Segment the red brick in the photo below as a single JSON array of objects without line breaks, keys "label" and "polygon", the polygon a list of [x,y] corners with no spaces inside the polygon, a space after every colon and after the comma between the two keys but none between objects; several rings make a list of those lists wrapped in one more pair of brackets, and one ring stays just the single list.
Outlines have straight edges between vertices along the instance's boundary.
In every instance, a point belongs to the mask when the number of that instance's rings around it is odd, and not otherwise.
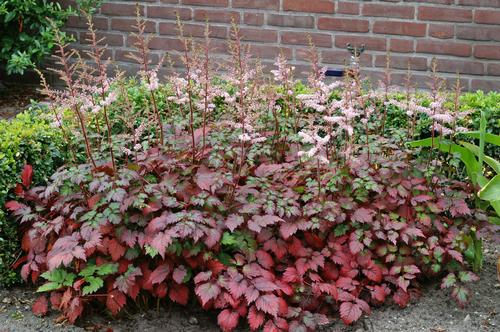
[{"label": "red brick", "polygon": [[187,5],[195,5],[208,6],[212,6],[227,7],[229,3],[229,1],[227,0],[182,0],[181,3]]},{"label": "red brick", "polygon": [[305,1],[299,0],[283,0],[283,10],[288,11],[308,12],[321,13],[334,13],[334,0],[309,0]]},{"label": "red brick", "polygon": [[249,13],[245,12],[244,15],[244,23],[250,25],[263,25],[264,23],[264,14],[262,13]]},{"label": "red brick", "polygon": [[332,38],[330,34],[316,33],[295,32],[289,31],[283,31],[281,34],[281,41],[283,44],[302,45],[309,45],[309,35],[312,41],[315,46],[324,47],[332,47]]},{"label": "red brick", "polygon": [[[72,46],[72,50],[73,49],[79,53],[79,56],[84,59],[92,60],[91,55],[90,57],[89,53],[92,52],[92,48],[87,44],[83,45],[82,44],[79,44]],[[112,50],[108,48],[109,49],[104,49],[101,58],[103,60],[111,59],[113,58],[113,54]],[[60,64],[54,63],[56,67]],[[51,62],[52,64],[52,60],[47,60]]]},{"label": "red brick", "polygon": [[[116,51],[115,49],[114,59],[115,61],[119,61],[137,63],[134,59],[130,58],[129,54],[133,54],[136,56],[141,56],[139,52],[127,50],[121,50],[117,49]],[[151,64],[157,64],[159,61],[159,57],[158,55],[153,53],[149,53],[149,58],[151,62]]]},{"label": "red brick", "polygon": [[457,26],[457,38],[462,39],[473,40],[490,41],[500,41],[500,27],[469,26]]},{"label": "red brick", "polygon": [[272,46],[266,45],[251,45],[249,50],[252,55],[258,58],[267,59],[275,59],[281,54],[283,54],[286,58],[291,59],[292,57],[292,49],[283,47]]},{"label": "red brick", "polygon": [[414,18],[415,8],[411,6],[405,6],[388,4],[370,3],[363,4],[362,15],[367,16],[380,16],[384,17],[405,18],[412,19]]},{"label": "red brick", "polygon": [[[412,70],[427,70],[427,57],[407,56],[390,56],[389,61],[390,59],[390,68],[401,69],[408,69],[408,63]],[[377,55],[375,59],[375,67],[386,67],[386,63],[387,59],[386,55]]]},{"label": "red brick", "polygon": [[[323,50],[321,53],[322,62],[330,64],[336,64],[348,66],[350,61],[351,54],[346,50],[340,51],[342,50]],[[367,53],[363,53],[360,58],[360,62],[361,66],[368,67],[372,67],[372,56]],[[306,58],[307,54],[304,54],[302,56]]]},{"label": "red brick", "polygon": [[[432,80],[431,76],[427,74],[417,73],[413,72],[411,76],[411,86],[416,88],[423,89],[431,89]],[[396,85],[405,86],[407,79],[407,73],[391,73],[391,83]]]},{"label": "red brick", "polygon": [[[183,51],[184,47],[183,42],[178,38],[158,36],[155,36],[150,39],[149,44],[149,48],[152,50],[177,51]],[[132,48],[137,41],[137,37],[133,35],[127,35],[126,46]]]},{"label": "red brick", "polygon": [[[136,20],[131,18],[130,19],[126,18],[112,18],[111,23],[111,29],[120,31],[137,32],[137,29],[135,28],[136,22]],[[156,24],[154,21],[146,20],[145,23],[145,32],[156,32]]]},{"label": "red brick", "polygon": [[393,52],[407,53],[415,51],[414,50],[414,40],[398,39],[390,39],[390,51]]},{"label": "red brick", "polygon": [[377,86],[379,82],[383,80],[384,78],[384,72],[380,70],[367,69],[363,69],[361,72],[361,76],[362,80],[366,80],[369,84],[373,86]]},{"label": "red brick", "polygon": [[369,32],[369,23],[367,20],[344,18],[320,17],[318,20],[318,28],[322,30],[338,31],[357,32]]},{"label": "red brick", "polygon": [[454,25],[450,24],[430,24],[429,26],[429,30],[428,32],[430,37],[445,39],[453,38],[454,36]]},{"label": "red brick", "polygon": [[273,26],[295,27],[296,28],[310,28],[314,27],[314,16],[291,16],[293,15],[267,14],[267,24]]},{"label": "red brick", "polygon": [[233,23],[231,22],[240,23],[240,13],[236,11],[218,10],[195,9],[194,14],[194,19],[198,21],[204,21],[208,20],[208,22]]},{"label": "red brick", "polygon": [[337,12],[341,14],[359,15],[360,9],[359,3],[353,2],[339,1],[337,7]]},{"label": "red brick", "polygon": [[[116,16],[136,16],[136,5],[134,4],[111,3],[103,3],[101,6],[100,10],[101,14],[105,15]],[[140,15],[144,15],[144,6],[140,5],[139,7],[140,13]]]},{"label": "red brick", "polygon": [[[205,37],[205,32],[206,26],[203,24],[196,24],[184,23],[183,28],[184,36],[191,37]],[[163,35],[171,35],[178,36],[179,34],[177,23],[171,22],[159,22],[159,33]],[[226,39],[228,36],[228,28],[226,27],[209,25],[209,29],[210,33],[210,37],[215,38],[221,38]]]},{"label": "red brick", "polygon": [[500,80],[496,79],[491,80],[473,79],[471,82],[471,90],[495,91],[500,91]]},{"label": "red brick", "polygon": [[277,42],[278,40],[278,32],[275,30],[270,29],[252,28],[246,28],[242,27],[241,29],[240,27],[240,33],[242,37],[242,40],[247,41],[270,42]]},{"label": "red brick", "polygon": [[471,55],[471,46],[465,43],[451,42],[436,41],[424,40],[417,40],[417,46],[416,51],[418,52],[425,53],[442,54],[459,56],[466,57]]},{"label": "red brick", "polygon": [[489,24],[493,24],[500,25],[500,10],[476,10],[475,13],[474,20],[476,23]]},{"label": "red brick", "polygon": [[458,0],[458,4],[461,5],[471,6],[478,7],[476,6],[487,7],[492,7],[499,8],[500,6],[500,0]]},{"label": "red brick", "polygon": [[[72,28],[83,28],[87,29],[88,28],[87,21],[83,16],[69,16],[67,20],[66,26]],[[108,19],[104,17],[93,17],[92,22],[95,30],[96,29],[107,30],[108,28]]]},{"label": "red brick", "polygon": [[439,72],[458,73],[462,74],[483,75],[484,73],[484,65],[482,62],[476,61],[448,60],[450,59],[438,59],[437,62],[437,69]]},{"label": "red brick", "polygon": [[262,9],[279,10],[280,1],[278,0],[233,0],[232,5],[235,8],[243,8]]},{"label": "red brick", "polygon": [[412,0],[403,0],[406,2],[414,2],[427,3],[440,4],[444,4],[449,5],[454,4],[455,0],[422,0],[418,1]]},{"label": "red brick", "polygon": [[500,64],[493,63],[489,63],[487,69],[487,74],[490,75],[500,76]]},{"label": "red brick", "polygon": [[373,28],[373,32],[376,33],[411,36],[420,37],[425,36],[426,32],[426,23],[416,23],[401,21],[375,21]]},{"label": "red brick", "polygon": [[477,58],[489,59],[493,59],[500,60],[500,45],[475,45],[474,48],[474,56]]},{"label": "red brick", "polygon": [[178,15],[181,20],[190,20],[192,17],[192,10],[189,8],[178,8],[166,6],[147,6],[147,17],[151,18],[176,19]]},{"label": "red brick", "polygon": [[217,53],[226,55],[229,53],[229,49],[228,44],[226,40],[219,40],[215,39],[210,41],[210,51],[213,53]]},{"label": "red brick", "polygon": [[442,21],[463,22],[472,22],[472,10],[468,9],[449,8],[441,7],[434,7],[420,6],[418,10],[418,19],[421,20]]},{"label": "red brick", "polygon": [[366,49],[380,51],[386,51],[386,38],[372,37],[359,36],[347,35],[335,35],[335,46],[339,48],[345,49],[348,42],[349,43],[354,46],[359,46],[365,44]]},{"label": "red brick", "polygon": [[[101,41],[97,44],[101,45],[116,46],[123,46],[124,44],[124,37],[123,35],[119,33],[115,33],[97,32],[96,35],[98,41]],[[90,34],[85,31],[80,33],[80,39],[79,39],[82,44],[89,44],[90,42],[88,39],[90,38]]]},{"label": "red brick", "polygon": [[[453,90],[456,85],[458,76],[454,75],[451,77],[446,77],[444,78],[445,86],[449,91]],[[461,91],[468,90],[470,85],[469,83],[470,79],[463,76],[460,76],[459,82],[461,89]]]}]

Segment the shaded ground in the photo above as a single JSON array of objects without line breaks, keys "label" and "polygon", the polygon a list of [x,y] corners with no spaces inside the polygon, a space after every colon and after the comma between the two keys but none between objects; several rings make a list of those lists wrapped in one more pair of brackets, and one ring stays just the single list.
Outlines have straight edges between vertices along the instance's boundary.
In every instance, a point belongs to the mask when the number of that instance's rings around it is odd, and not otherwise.
[{"label": "shaded ground", "polygon": [[36,90],[38,86],[32,85],[21,84],[3,83],[0,80],[0,118],[11,118],[21,111],[25,109],[30,103],[30,99],[37,100],[42,100],[43,98]]},{"label": "shaded ground", "polygon": [[[496,277],[496,259],[500,248],[490,249],[485,254],[486,258],[480,281],[471,285],[474,297],[468,307],[463,310],[459,309],[446,290],[439,290],[438,284],[430,284],[425,287],[421,298],[404,309],[391,305],[373,309],[372,315],[365,317],[350,328],[337,321],[321,330],[331,332],[422,332],[489,332],[500,331],[500,286]],[[79,322],[78,327],[57,323],[57,314],[42,318],[38,318],[32,315],[30,307],[35,296],[33,290],[28,288],[18,288],[13,290],[0,290],[0,332],[68,331],[72,332],[95,331],[136,331],[147,332],[160,331],[173,332],[183,331],[187,332],[218,331],[215,313],[205,313],[198,306],[182,307],[173,305],[166,308],[160,308],[160,314],[155,310],[150,310],[144,313],[126,314],[114,319],[99,312],[87,313],[86,320]],[[238,331],[249,331],[244,326]]]}]

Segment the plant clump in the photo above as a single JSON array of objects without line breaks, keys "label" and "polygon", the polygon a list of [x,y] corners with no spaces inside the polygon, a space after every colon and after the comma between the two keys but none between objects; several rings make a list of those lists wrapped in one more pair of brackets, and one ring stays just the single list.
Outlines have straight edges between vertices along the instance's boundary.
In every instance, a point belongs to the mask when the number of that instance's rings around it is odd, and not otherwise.
[{"label": "plant clump", "polygon": [[[342,82],[326,83],[314,47],[310,51],[312,70],[306,86],[294,80],[294,70],[281,55],[277,60],[273,84],[261,74],[260,64],[252,62],[237,27],[233,28],[230,44],[230,60],[224,74],[217,76],[209,57],[210,43],[208,30],[201,46],[183,35],[185,74],[172,74],[161,84],[160,65],[151,68],[142,22],[138,18],[137,52],[133,55],[143,67],[139,81],[108,77],[101,43],[90,28],[92,67],[60,43],[57,55],[62,68],[58,70],[67,85],[66,91],[43,89],[53,100],[53,120],[60,130],[80,138],[79,144],[70,144],[74,156],[85,154],[87,162],[78,162],[78,158],[56,172],[46,186],[31,187],[32,166],[26,165],[16,191],[19,199],[5,205],[27,230],[21,243],[26,255],[20,260],[22,278],[42,283],[38,291],[43,293],[32,307],[36,314],[45,315],[50,308],[60,311],[71,324],[81,317],[89,303],[99,303],[115,316],[128,304],[170,300],[183,305],[196,300],[205,310],[218,310],[218,323],[223,331],[232,331],[245,320],[253,331],[262,327],[264,331],[312,331],[338,317],[349,325],[381,303],[394,302],[403,307],[420,294],[420,283],[429,278],[440,278],[460,306],[465,306],[471,295],[466,283],[478,279],[474,272],[480,257],[480,233],[487,218],[484,212],[472,207],[475,187],[431,165],[441,157],[406,149],[405,142],[417,137],[415,128],[424,121],[431,124],[431,137],[443,135],[459,115],[445,108],[446,96],[437,83],[427,102],[417,106],[409,93],[392,100],[385,90],[366,90],[356,72]],[[395,130],[384,123],[392,116],[391,108],[406,109],[406,120],[414,125]]]}]

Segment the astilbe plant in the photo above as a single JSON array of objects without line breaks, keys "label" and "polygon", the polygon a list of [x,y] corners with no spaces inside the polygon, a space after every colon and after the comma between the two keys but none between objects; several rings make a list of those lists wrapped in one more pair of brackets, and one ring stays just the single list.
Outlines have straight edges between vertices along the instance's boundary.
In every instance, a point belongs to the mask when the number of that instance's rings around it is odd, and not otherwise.
[{"label": "astilbe plant", "polygon": [[[143,65],[142,86],[154,112],[151,118],[146,110],[127,126],[130,135],[122,154],[114,155],[112,129],[108,115],[118,105],[129,111],[134,108],[124,81],[108,82],[97,39],[92,41],[92,56],[98,66],[96,91],[87,89],[67,71],[61,72],[67,80],[69,93],[45,89],[58,102],[69,101],[85,134],[98,118],[82,106],[91,99],[105,119],[110,160],[94,160],[91,142],[97,135],[85,136],[88,163],[64,167],[54,174],[48,186],[30,188],[32,169],[26,166],[16,192],[21,201],[7,202],[7,208],[18,217],[25,232],[22,243],[26,255],[19,262],[23,279],[45,280],[38,290],[43,293],[33,306],[35,314],[45,315],[50,307],[61,312],[68,321],[74,324],[89,303],[100,303],[116,315],[129,303],[143,303],[151,298],[167,299],[185,306],[194,297],[206,310],[217,309],[220,329],[231,332],[241,321],[247,321],[252,330],[277,331],[312,331],[338,317],[350,325],[373,307],[390,300],[404,308],[419,292],[419,283],[427,278],[444,277],[441,287],[452,287],[452,295],[462,307],[471,295],[465,283],[476,279],[464,254],[485,216],[467,206],[475,188],[467,184],[426,173],[426,166],[405,149],[379,134],[371,122],[386,113],[375,110],[377,94],[364,92],[357,74],[341,83],[325,84],[317,56],[312,51],[313,69],[306,92],[296,96],[293,68],[280,56],[274,76],[282,85],[264,85],[257,65],[253,68],[237,27],[232,32],[230,65],[225,86],[215,84],[207,37],[200,56],[192,56],[192,41],[184,39],[184,61],[189,67],[185,77],[178,74],[169,77],[170,90],[162,90],[156,70],[150,71],[145,39],[139,20],[138,61]],[[441,108],[437,95],[431,110],[434,117]],[[335,87],[343,86],[338,99],[330,97]],[[144,139],[149,143],[153,134],[155,145],[143,150]],[[174,122],[179,113],[185,121]],[[61,46],[62,64],[66,53]]]}]

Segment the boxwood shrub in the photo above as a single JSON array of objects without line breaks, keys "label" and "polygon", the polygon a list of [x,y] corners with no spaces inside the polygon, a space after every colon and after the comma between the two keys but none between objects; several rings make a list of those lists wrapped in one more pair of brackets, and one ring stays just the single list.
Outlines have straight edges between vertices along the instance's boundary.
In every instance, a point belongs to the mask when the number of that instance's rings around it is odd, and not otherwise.
[{"label": "boxwood shrub", "polygon": [[60,131],[53,128],[42,112],[40,108],[33,107],[10,121],[6,120],[0,120],[0,286],[6,286],[13,285],[18,279],[17,274],[12,270],[11,265],[15,260],[20,249],[17,229],[19,224],[7,216],[4,205],[7,200],[12,197],[12,190],[18,181],[19,174],[25,164],[34,164],[34,183],[43,184],[51,174],[64,162],[66,154],[65,149],[65,142]]}]

